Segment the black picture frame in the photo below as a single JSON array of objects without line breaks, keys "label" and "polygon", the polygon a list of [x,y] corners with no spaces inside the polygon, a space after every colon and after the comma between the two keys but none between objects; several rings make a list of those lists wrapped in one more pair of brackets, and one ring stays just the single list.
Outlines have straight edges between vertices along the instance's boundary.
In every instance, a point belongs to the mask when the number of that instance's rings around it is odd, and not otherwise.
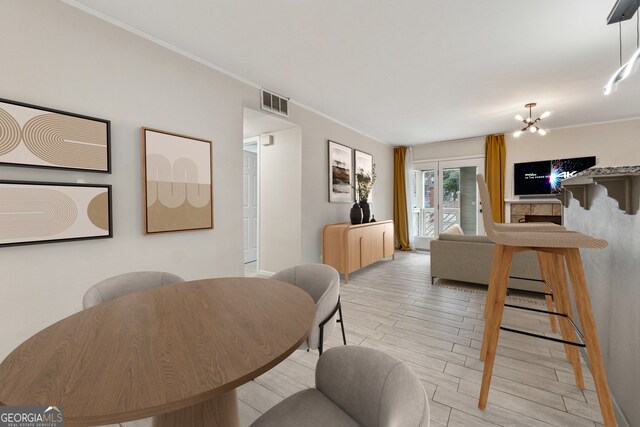
[{"label": "black picture frame", "polygon": [[[113,238],[113,224],[112,201],[113,197],[111,184],[85,184],[75,183],[53,182],[16,181],[12,180],[0,180],[0,194],[3,185],[28,186],[61,187],[65,187],[102,188],[107,190],[107,209],[108,227],[107,234],[101,235],[82,236],[52,239],[46,239],[26,241],[2,243],[2,236],[0,233],[0,248],[4,247],[19,246],[35,244],[39,244],[63,242]],[[2,208],[8,206],[5,201],[5,205],[0,206],[0,212],[2,212]]]},{"label": "black picture frame", "polygon": [[352,203],[354,199],[353,180],[354,180],[353,161],[353,152],[352,148],[332,140],[328,140],[328,197],[330,203]]},{"label": "black picture frame", "polygon": [[110,120],[103,119],[75,113],[55,109],[7,99],[0,98],[0,109],[3,103],[20,107],[41,111],[47,113],[52,113],[105,124],[106,130],[106,169],[97,169],[78,167],[72,167],[52,165],[47,165],[27,163],[3,161],[2,154],[0,154],[0,166],[25,167],[75,171],[110,174],[112,169],[111,162],[111,124]]}]

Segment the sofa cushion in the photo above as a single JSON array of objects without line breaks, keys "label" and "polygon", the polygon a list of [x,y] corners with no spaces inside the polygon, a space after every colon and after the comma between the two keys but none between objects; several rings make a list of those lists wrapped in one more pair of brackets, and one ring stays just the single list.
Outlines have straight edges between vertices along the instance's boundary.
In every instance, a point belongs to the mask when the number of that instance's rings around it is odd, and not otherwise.
[{"label": "sofa cushion", "polygon": [[463,230],[459,224],[454,224],[448,228],[440,234],[455,235],[464,235],[464,231]]},{"label": "sofa cushion", "polygon": [[461,235],[455,234],[443,233],[438,236],[439,240],[448,241],[468,242],[487,243],[493,243],[488,237],[480,235]]}]

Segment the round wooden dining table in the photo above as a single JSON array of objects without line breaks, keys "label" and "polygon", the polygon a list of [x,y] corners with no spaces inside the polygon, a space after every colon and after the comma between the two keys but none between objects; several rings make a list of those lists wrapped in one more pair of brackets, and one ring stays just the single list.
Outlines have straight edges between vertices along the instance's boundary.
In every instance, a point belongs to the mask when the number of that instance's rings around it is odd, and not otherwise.
[{"label": "round wooden dining table", "polygon": [[64,406],[64,420],[66,426],[93,426],[153,417],[153,426],[238,426],[239,420],[235,388],[271,369],[298,348],[308,335],[315,313],[314,301],[306,292],[292,285],[271,279],[249,278],[217,278],[180,283],[123,296],[72,315],[48,327],[22,343],[0,365],[0,401],[8,405]]}]

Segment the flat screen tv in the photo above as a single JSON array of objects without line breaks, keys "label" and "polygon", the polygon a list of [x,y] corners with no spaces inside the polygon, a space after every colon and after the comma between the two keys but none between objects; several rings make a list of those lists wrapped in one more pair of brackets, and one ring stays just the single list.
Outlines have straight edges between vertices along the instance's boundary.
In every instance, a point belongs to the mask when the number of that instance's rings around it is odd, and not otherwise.
[{"label": "flat screen tv", "polygon": [[550,160],[514,164],[514,195],[550,195],[559,193],[562,180],[575,176],[579,172],[596,165],[596,156]]}]

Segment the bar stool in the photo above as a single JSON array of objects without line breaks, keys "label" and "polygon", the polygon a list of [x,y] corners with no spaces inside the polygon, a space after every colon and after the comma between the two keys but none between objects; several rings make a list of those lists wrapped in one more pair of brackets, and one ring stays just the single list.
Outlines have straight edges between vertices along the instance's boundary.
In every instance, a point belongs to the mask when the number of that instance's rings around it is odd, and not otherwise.
[{"label": "bar stool", "polygon": [[[573,364],[577,387],[584,388],[578,352],[576,346],[586,347],[605,426],[615,426],[616,423],[598,337],[592,311],[579,249],[584,248],[598,249],[607,247],[607,242],[578,232],[566,231],[555,232],[551,231],[526,232],[498,231],[487,225],[488,220],[483,217],[488,237],[496,244],[492,267],[492,275],[487,297],[489,308],[482,342],[481,359],[485,360],[479,403],[481,409],[486,407],[500,329],[506,329],[515,332],[519,331],[501,327],[512,257],[515,252],[535,251],[538,255],[543,276],[553,280],[554,292],[558,313],[563,339],[541,337],[564,343],[569,361]],[[565,263],[570,280],[580,320],[584,331],[584,336],[575,327],[570,309],[569,293],[565,270]],[[575,343],[576,331],[581,339],[581,343]],[[541,310],[530,309],[536,311],[545,312]]]},{"label": "bar stool", "polygon": [[[485,223],[485,228],[490,228],[497,231],[530,232],[541,231],[548,231],[552,232],[559,231],[566,231],[566,228],[560,225],[548,222],[530,223],[497,223],[493,221],[492,206],[487,185],[482,174],[476,176],[482,208],[483,220]],[[544,293],[545,300],[549,312],[554,311],[553,304],[553,287],[550,278],[545,276],[546,272],[541,269],[542,280],[548,291]],[[552,332],[557,333],[554,314],[549,314],[549,320]],[[490,305],[485,303],[484,318],[487,318]],[[495,258],[497,247],[494,251]],[[491,279],[488,286],[491,287]],[[493,271],[490,276],[493,277]],[[491,268],[495,267],[494,263]]]},{"label": "bar stool", "polygon": [[[495,231],[502,232],[518,231],[523,232],[556,232],[567,231],[564,227],[549,223],[521,224],[498,224],[493,221],[492,210],[488,188],[482,175],[478,174],[476,178],[483,207],[483,222],[489,236],[494,235]],[[568,361],[572,364],[576,385],[581,389],[585,388],[578,349],[568,343],[575,343],[576,336],[570,302],[568,295],[563,298],[562,292],[555,297],[556,305],[562,313],[562,317],[566,316],[568,321],[559,322],[563,340],[557,340],[553,338],[543,337],[547,339],[562,342]],[[546,258],[542,253],[538,252],[538,259],[542,280],[549,291],[544,293],[547,306],[550,324],[552,332],[556,333],[555,317],[559,314],[553,309],[554,292],[553,282],[558,281],[566,282],[566,276],[563,271],[558,274],[554,258]],[[498,264],[493,262],[490,276],[489,287],[485,304],[484,317],[488,319],[490,310],[493,306],[492,284],[495,280]],[[479,358],[484,361],[487,351],[487,342],[483,341]],[[502,329],[518,333],[531,334],[509,328],[501,327]],[[494,260],[500,256],[498,245],[494,251]],[[558,289],[565,289],[567,285],[562,286],[558,283]],[[507,306],[518,308],[522,307],[507,304]],[[565,323],[571,322],[571,327]]]}]

